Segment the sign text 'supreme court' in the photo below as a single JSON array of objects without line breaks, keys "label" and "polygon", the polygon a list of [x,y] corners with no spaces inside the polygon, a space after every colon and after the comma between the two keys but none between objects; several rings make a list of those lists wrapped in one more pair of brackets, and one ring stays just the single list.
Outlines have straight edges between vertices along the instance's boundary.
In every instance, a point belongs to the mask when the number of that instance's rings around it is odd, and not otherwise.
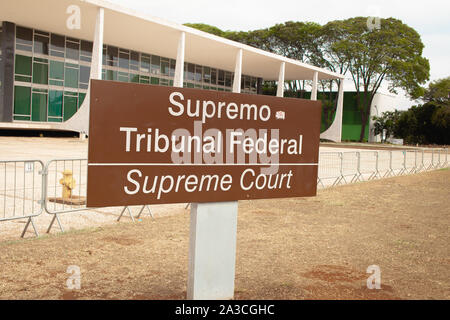
[{"label": "sign text 'supreme court'", "polygon": [[320,102],[300,99],[202,90],[91,80],[87,200],[87,207],[94,207],[189,202],[213,202],[252,199],[312,196],[316,194],[321,107]]}]

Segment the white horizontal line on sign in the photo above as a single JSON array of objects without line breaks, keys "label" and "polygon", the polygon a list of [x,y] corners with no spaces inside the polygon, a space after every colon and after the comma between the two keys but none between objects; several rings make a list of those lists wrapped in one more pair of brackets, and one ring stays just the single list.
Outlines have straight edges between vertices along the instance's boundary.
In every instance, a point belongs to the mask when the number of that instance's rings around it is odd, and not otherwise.
[{"label": "white horizontal line on sign", "polygon": [[195,164],[183,163],[179,164],[173,163],[89,163],[88,166],[271,166],[275,165],[286,166],[317,166],[319,163],[269,163],[261,164],[263,163],[253,164],[251,163],[237,164],[226,163],[222,164],[218,163],[210,164]]}]

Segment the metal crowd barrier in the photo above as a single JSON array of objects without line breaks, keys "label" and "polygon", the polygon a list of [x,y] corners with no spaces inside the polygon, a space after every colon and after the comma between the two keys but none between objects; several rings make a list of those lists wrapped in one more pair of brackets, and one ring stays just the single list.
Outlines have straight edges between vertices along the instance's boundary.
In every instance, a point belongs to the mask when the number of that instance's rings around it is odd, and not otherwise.
[{"label": "metal crowd barrier", "polygon": [[325,187],[330,185],[332,186],[336,185],[339,181],[341,177],[340,170],[342,155],[338,152],[319,152],[318,185]]},{"label": "metal crowd barrier", "polygon": [[[69,212],[79,211],[87,209],[85,202],[87,190],[87,159],[56,159],[48,162],[45,168],[46,183],[45,186],[45,208],[46,212],[53,215],[52,219],[46,232],[49,233],[55,221],[57,222],[61,231],[64,231],[60,220],[58,214]],[[63,174],[66,170],[71,172],[75,187],[73,188],[70,199],[63,199],[61,198],[63,187],[59,180],[63,178]]]},{"label": "metal crowd barrier", "polygon": [[21,235],[23,238],[30,224],[31,224],[37,237],[39,234],[34,223],[34,218],[42,213],[44,205],[43,197],[43,193],[45,181],[43,173],[44,165],[40,160],[20,160],[16,161],[0,161],[0,222],[21,219],[27,219],[24,230]]},{"label": "metal crowd barrier", "polygon": [[[55,221],[56,221],[61,231],[65,231],[59,218],[59,214],[70,212],[81,211],[88,209],[86,206],[87,182],[87,159],[56,159],[48,162],[45,168],[46,182],[46,193],[45,208],[46,212],[54,216],[53,217],[46,232],[49,233]],[[70,196],[67,200],[61,198],[63,187],[59,180],[63,178],[62,173],[67,170],[71,171],[75,186]],[[116,221],[120,221],[126,209],[132,221],[135,222],[135,218],[132,214],[130,208],[125,206]],[[143,205],[138,213],[136,219],[140,218],[146,208],[153,219],[154,217],[148,205]]]},{"label": "metal crowd barrier", "polygon": [[436,149],[426,150],[422,149],[418,150],[369,151],[347,152],[327,152],[319,154],[318,187],[326,187],[362,181],[368,181],[374,179],[416,173],[448,167],[448,149]]},{"label": "metal crowd barrier", "polygon": [[[44,211],[53,216],[47,230],[48,234],[56,220],[61,231],[64,231],[58,214],[86,210],[87,177],[87,159],[57,159],[49,161],[44,167],[43,161],[37,160],[0,161],[0,222],[19,219],[28,219],[21,235],[23,238],[30,224],[32,225],[35,235],[39,235],[35,225],[34,218],[38,216]],[[361,181],[368,181],[373,179],[414,173],[448,167],[448,149],[418,149],[414,150],[329,152],[319,153],[318,187],[327,187]],[[64,177],[64,172],[71,175],[75,182],[71,189],[71,194],[69,198],[62,198],[63,188],[60,180]],[[132,221],[136,221],[129,207],[124,207],[116,221],[120,221],[127,210]],[[136,218],[140,217],[146,208],[153,219],[154,218],[149,206],[141,206]]]}]

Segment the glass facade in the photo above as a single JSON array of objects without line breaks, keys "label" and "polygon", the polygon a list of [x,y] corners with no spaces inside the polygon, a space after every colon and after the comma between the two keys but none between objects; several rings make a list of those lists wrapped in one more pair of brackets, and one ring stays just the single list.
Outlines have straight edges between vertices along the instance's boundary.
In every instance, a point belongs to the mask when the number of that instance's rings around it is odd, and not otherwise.
[{"label": "glass facade", "polygon": [[14,100],[13,119],[21,121],[56,122],[61,122],[67,120],[76,112],[83,102],[88,87],[92,49],[92,43],[42,31],[16,26],[14,85]]},{"label": "glass facade", "polygon": [[[13,119],[19,121],[62,122],[70,118],[80,107],[85,97],[88,87],[93,46],[92,42],[68,37],[39,30],[16,26],[14,89],[14,102]],[[172,86],[175,72],[176,60],[108,45],[103,46],[102,79],[108,80],[167,86]],[[186,62],[184,66],[184,87],[223,91],[232,91],[233,72],[194,64]],[[241,81],[241,92],[257,94],[257,78],[243,75]]]}]

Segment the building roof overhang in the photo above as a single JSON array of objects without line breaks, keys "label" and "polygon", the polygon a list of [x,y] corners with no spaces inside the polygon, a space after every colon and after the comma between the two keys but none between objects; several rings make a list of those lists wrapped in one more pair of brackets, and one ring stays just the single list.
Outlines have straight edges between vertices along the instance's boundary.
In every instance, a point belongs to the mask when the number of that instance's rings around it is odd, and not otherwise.
[{"label": "building roof overhang", "polygon": [[[236,54],[239,49],[243,50],[242,65],[242,73],[268,80],[278,80],[281,62],[285,62],[285,80],[312,80],[314,72],[318,72],[318,79],[342,79],[343,75],[310,65],[246,45],[159,18],[154,17],[102,0],[16,0],[12,1],[1,1],[0,6],[0,21],[9,21],[20,25],[81,39],[93,41],[97,10],[101,6],[105,9],[104,24],[104,43],[107,44],[175,59],[177,54],[177,50],[180,32],[185,32],[185,61],[196,64],[234,71]],[[69,29],[66,23],[71,14],[67,12],[67,8],[75,4],[80,7],[81,21],[80,29]]]}]

